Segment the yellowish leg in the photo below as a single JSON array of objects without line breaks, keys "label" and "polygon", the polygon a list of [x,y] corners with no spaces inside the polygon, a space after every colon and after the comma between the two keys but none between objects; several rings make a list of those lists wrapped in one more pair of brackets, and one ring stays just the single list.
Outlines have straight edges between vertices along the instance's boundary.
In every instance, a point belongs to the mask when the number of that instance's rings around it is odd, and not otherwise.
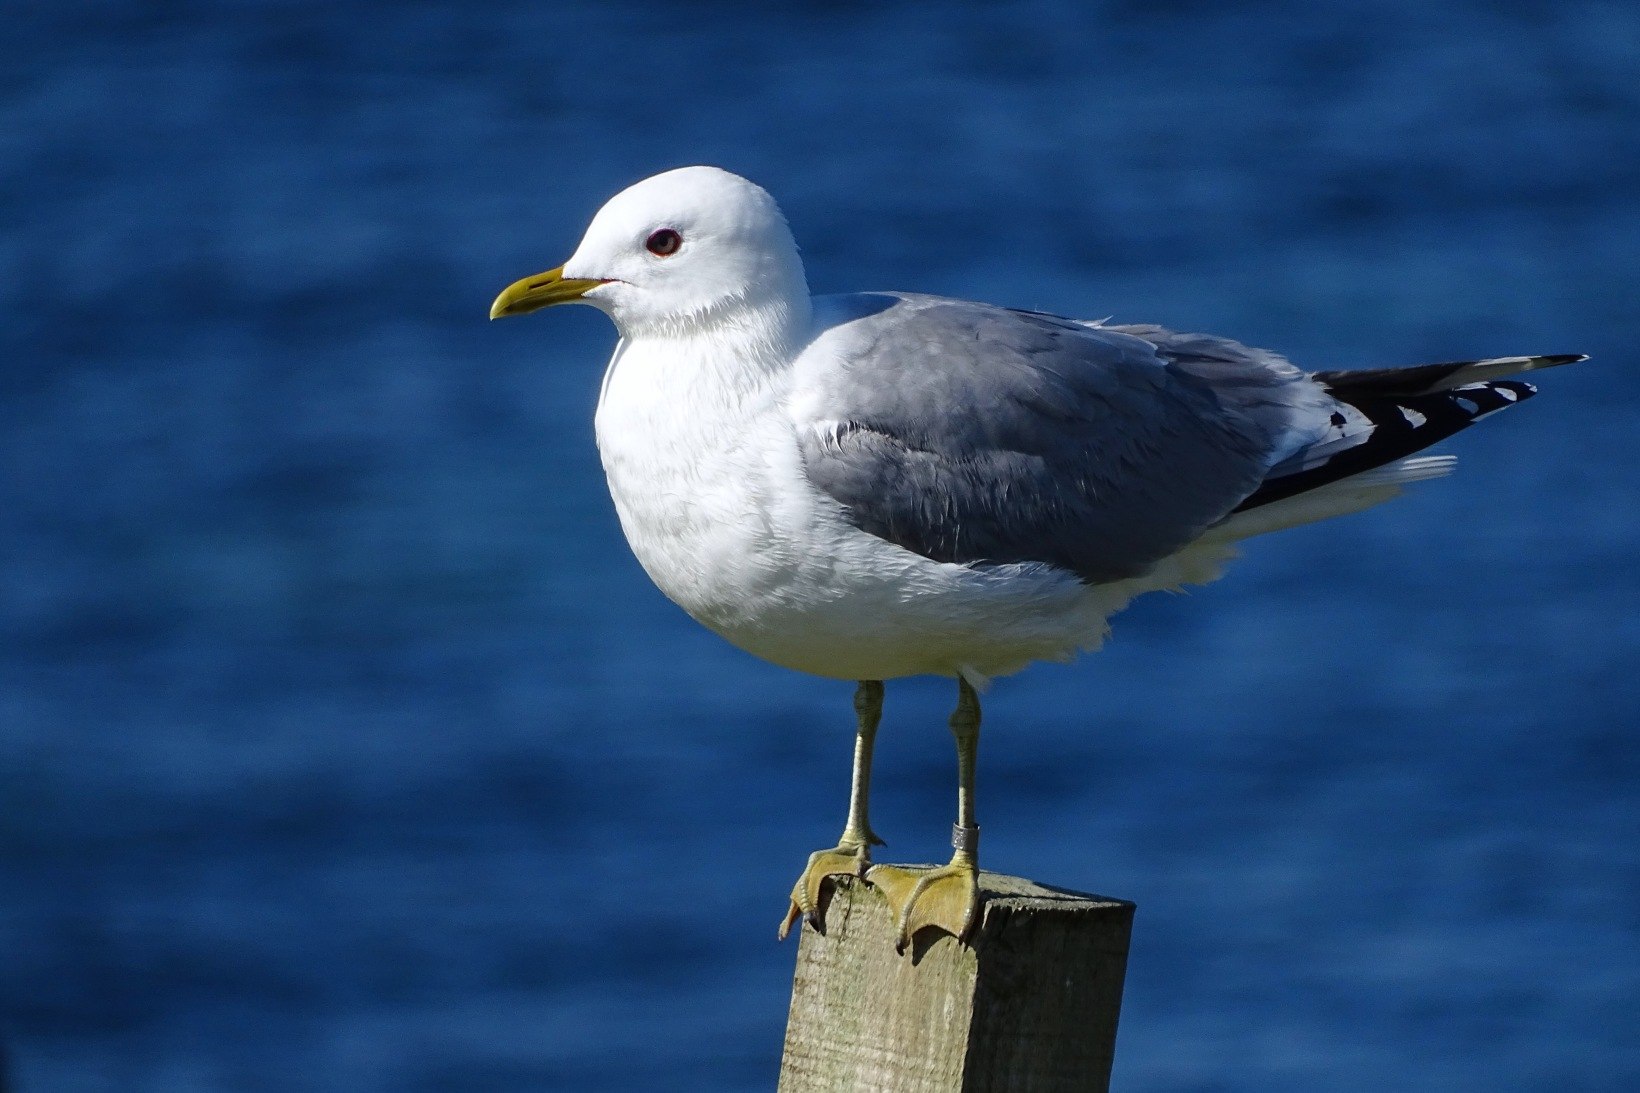
[{"label": "yellowish leg", "polygon": [[868,880],[883,891],[897,917],[897,948],[902,951],[919,929],[937,927],[963,941],[975,926],[979,906],[977,857],[980,828],[975,824],[973,802],[981,708],[976,691],[959,676],[959,702],[949,721],[955,739],[959,764],[958,819],[953,829],[954,854],[948,865],[930,870],[914,870],[891,866],[875,866],[869,871]]},{"label": "yellowish leg", "polygon": [[864,876],[870,865],[870,846],[885,844],[871,830],[868,817],[868,805],[873,744],[881,715],[884,688],[881,681],[860,681],[854,699],[857,722],[850,804],[844,830],[837,846],[811,855],[791,894],[790,908],[779,929],[778,937],[783,940],[800,917],[806,917],[814,925],[818,925],[823,884],[831,877],[838,875]]}]

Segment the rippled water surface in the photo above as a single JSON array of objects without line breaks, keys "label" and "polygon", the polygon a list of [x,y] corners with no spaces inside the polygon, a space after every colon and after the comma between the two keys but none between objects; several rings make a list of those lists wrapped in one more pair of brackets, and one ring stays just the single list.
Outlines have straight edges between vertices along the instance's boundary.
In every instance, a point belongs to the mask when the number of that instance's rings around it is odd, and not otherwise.
[{"label": "rippled water surface", "polygon": [[[849,688],[760,665],[693,624],[652,589],[622,543],[592,449],[590,412],[613,332],[586,308],[490,326],[484,310],[502,284],[562,260],[607,194],[659,168],[712,161],[759,179],[784,202],[818,290],[905,288],[1230,334],[1317,368],[1411,363],[1520,352],[1589,351],[1594,362],[1543,377],[1543,397],[1458,439],[1461,473],[1375,512],[1253,543],[1223,583],[1135,605],[1099,656],[1002,681],[990,692],[980,802],[990,866],[1140,904],[1115,1077],[1121,1090],[1619,1090],[1640,1088],[1640,702],[1635,289],[1640,273],[1640,13],[1624,3],[886,5],[329,3],[55,4],[9,15],[0,84],[0,1034],[22,1093],[254,1091],[770,1090],[775,1080],[794,948],[772,941],[792,875],[842,821],[850,740]],[[952,806],[946,682],[916,679],[891,686],[873,817],[902,861],[940,856]]]}]

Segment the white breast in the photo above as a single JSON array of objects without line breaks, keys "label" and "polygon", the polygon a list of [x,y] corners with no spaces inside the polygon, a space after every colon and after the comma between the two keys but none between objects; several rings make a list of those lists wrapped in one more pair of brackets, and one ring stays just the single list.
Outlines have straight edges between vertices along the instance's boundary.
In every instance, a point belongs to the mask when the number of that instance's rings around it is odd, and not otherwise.
[{"label": "white breast", "polygon": [[627,342],[618,347],[606,379],[596,418],[597,439],[611,494],[627,538],[640,562],[660,589],[702,623],[723,634],[753,624],[790,588],[798,562],[790,549],[790,536],[778,524],[782,507],[792,501],[772,489],[769,463],[791,444],[779,435],[779,415],[770,412],[780,397],[767,377],[747,377],[740,383],[701,382],[708,363],[685,359],[690,349],[673,344],[658,352],[654,342]]}]

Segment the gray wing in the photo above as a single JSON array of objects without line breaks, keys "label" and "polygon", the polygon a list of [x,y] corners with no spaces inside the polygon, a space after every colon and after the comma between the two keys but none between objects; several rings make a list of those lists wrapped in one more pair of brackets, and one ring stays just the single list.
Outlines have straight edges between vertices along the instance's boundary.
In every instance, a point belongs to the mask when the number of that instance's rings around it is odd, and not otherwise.
[{"label": "gray wing", "polygon": [[856,527],[934,560],[969,564],[1042,562],[1073,572],[1090,584],[1134,576],[1192,541],[1258,488],[1270,466],[1293,448],[1323,395],[1319,387],[1278,357],[1223,340],[1141,327],[1118,328],[934,297],[875,294],[817,300],[832,324],[798,360],[794,412],[805,473],[814,486],[837,501]]}]

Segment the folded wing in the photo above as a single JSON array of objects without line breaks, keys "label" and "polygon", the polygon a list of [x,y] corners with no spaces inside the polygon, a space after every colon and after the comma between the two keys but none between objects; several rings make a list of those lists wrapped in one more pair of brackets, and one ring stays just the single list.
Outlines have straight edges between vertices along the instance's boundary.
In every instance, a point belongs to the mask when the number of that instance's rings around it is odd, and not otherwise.
[{"label": "folded wing", "polygon": [[1092,584],[1134,576],[1194,540],[1259,488],[1271,466],[1287,452],[1324,394],[1300,372],[1273,355],[1234,345],[1208,365],[1171,357],[1146,337],[1050,316],[930,297],[892,296],[887,305],[833,326],[799,359],[793,420],[808,480],[863,530],[934,560],[971,564],[1038,562],[1066,569]]}]

